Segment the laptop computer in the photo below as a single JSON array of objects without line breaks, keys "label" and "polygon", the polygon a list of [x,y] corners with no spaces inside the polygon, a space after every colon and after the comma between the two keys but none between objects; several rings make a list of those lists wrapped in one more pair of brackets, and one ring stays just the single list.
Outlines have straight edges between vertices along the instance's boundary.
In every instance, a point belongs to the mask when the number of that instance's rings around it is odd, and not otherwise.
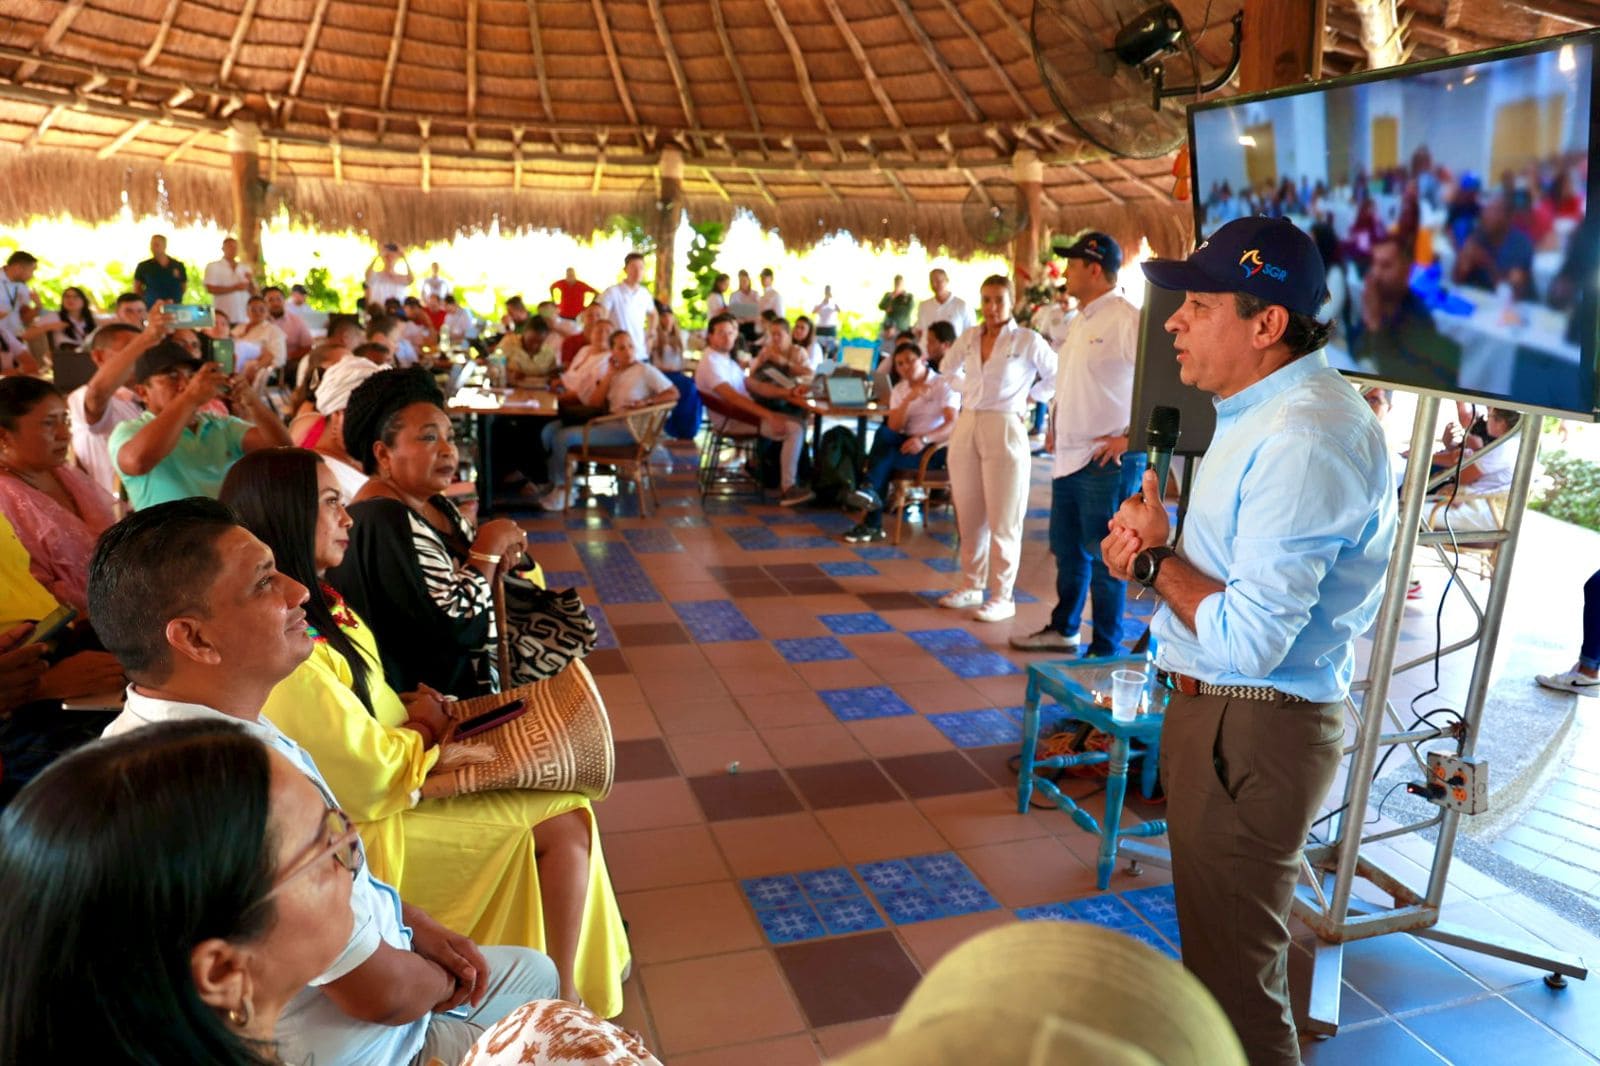
[{"label": "laptop computer", "polygon": [[836,374],[823,379],[825,383],[825,396],[828,403],[833,406],[850,407],[861,407],[866,405],[868,398],[864,379],[840,374]]}]

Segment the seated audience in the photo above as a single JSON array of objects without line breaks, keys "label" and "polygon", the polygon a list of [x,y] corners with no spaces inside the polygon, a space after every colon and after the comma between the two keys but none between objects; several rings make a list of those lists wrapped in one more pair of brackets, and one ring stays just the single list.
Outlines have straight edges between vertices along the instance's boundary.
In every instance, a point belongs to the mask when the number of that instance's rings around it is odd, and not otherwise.
[{"label": "seated audience", "polygon": [[[588,321],[584,335],[587,342],[576,354],[552,386],[558,397],[564,422],[572,423],[586,420],[598,412],[598,408],[586,402],[593,392],[595,384],[605,372],[610,354],[610,337],[616,328],[611,321],[597,312],[591,315],[587,308],[584,315]],[[555,430],[545,427],[545,445],[549,447]]]},{"label": "seated audience", "polygon": [[473,696],[553,676],[593,647],[594,627],[577,595],[569,591],[558,596],[507,582],[508,637],[512,652],[512,678],[497,677],[491,582],[504,579],[522,560],[526,543],[524,531],[512,521],[497,518],[476,529],[443,494],[455,477],[459,457],[441,395],[430,373],[417,368],[375,374],[353,392],[345,413],[344,439],[352,457],[359,459],[370,478],[349,508],[355,524],[347,557],[327,574],[330,583],[373,628],[389,683],[398,691],[412,691],[424,684],[457,696]]},{"label": "seated audience", "polygon": [[71,418],[72,451],[79,466],[107,493],[117,494],[119,476],[107,448],[110,436],[115,427],[140,415],[143,409],[136,392],[127,385],[140,356],[162,341],[170,325],[170,317],[159,303],[150,310],[149,323],[140,329],[119,321],[100,326],[90,338],[90,355],[97,368],[90,380],[67,395],[67,405]]},{"label": "seated audience", "polygon": [[323,579],[326,569],[343,561],[351,523],[328,463],[300,449],[274,449],[247,456],[229,472],[221,497],[272,552],[279,571],[307,588],[305,609],[314,642],[311,656],[272,691],[262,713],[312,754],[341,805],[360,826],[374,875],[396,886],[403,897],[480,942],[520,944],[548,951],[560,975],[563,999],[583,1000],[609,1016],[621,1010],[620,974],[628,959],[625,940],[588,801],[577,794],[518,790],[416,801],[451,723],[433,689],[399,695],[385,681],[372,631]]},{"label": "seated audience", "polygon": [[284,369],[287,361],[287,343],[285,335],[269,318],[268,304],[264,296],[254,295],[247,300],[247,320],[233,327],[232,334],[239,343],[235,371],[251,382],[255,382],[258,374]]},{"label": "seated audience", "polygon": [[[118,425],[111,433],[108,449],[134,509],[190,496],[215,496],[228,467],[242,455],[257,448],[290,444],[288,433],[277,413],[239,377],[229,379],[215,363],[202,363],[170,339],[154,346],[139,357],[132,372],[137,391],[146,408],[143,414]],[[220,415],[201,409],[224,392],[233,415]]]},{"label": "seated audience", "polygon": [[1438,331],[1428,306],[1409,284],[1413,261],[1412,247],[1392,237],[1382,238],[1372,247],[1370,264],[1362,289],[1360,314],[1348,333],[1350,355],[1361,368],[1384,377],[1410,381],[1428,381],[1440,388],[1453,388],[1459,381],[1461,346]]},{"label": "seated audience", "polygon": [[684,333],[671,309],[664,307],[659,310],[655,325],[650,334],[651,342],[650,363],[663,372],[678,391],[678,402],[666,425],[666,435],[679,440],[693,440],[699,429],[702,405],[691,374],[685,371],[684,362],[685,343]]},{"label": "seated audience", "polygon": [[1453,269],[1453,279],[1458,284],[1494,291],[1501,283],[1508,284],[1514,297],[1519,300],[1533,298],[1532,268],[1534,245],[1527,233],[1513,224],[1509,205],[1502,198],[1490,198],[1483,206],[1475,228],[1461,247]]},{"label": "seated audience", "polygon": [[145,326],[146,306],[142,298],[134,293],[126,292],[119,295],[114,303],[113,313],[115,320],[141,329]]},{"label": "seated audience", "polygon": [[314,346],[299,366],[305,372],[290,398],[289,407],[293,413],[289,425],[289,433],[295,446],[310,447],[305,441],[307,436],[318,431],[325,419],[315,409],[316,392],[327,370],[349,357],[353,352],[334,341],[323,341]]},{"label": "seated audience", "polygon": [[438,331],[420,300],[415,297],[407,297],[403,306],[404,323],[401,330],[401,338],[402,346],[409,345],[413,353],[411,360],[401,360],[402,362],[413,361],[418,357],[424,348],[436,349],[438,345]]},{"label": "seated audience", "polygon": [[[646,406],[677,402],[677,387],[657,367],[637,360],[632,336],[626,330],[616,330],[609,336],[610,355],[589,393],[581,399],[585,406],[603,409],[606,413],[615,414]],[[558,511],[567,507],[567,452],[583,446],[585,425],[563,426],[552,435],[549,445],[548,480],[552,487],[540,502],[543,509]],[[633,443],[636,438],[625,420],[589,427],[589,444],[597,446],[618,446]]]},{"label": "seated audience", "polygon": [[[290,762],[315,788],[327,809],[338,805],[311,756],[259,714],[270,693],[310,655],[313,646],[305,621],[306,588],[275,570],[270,551],[238,523],[230,510],[214,500],[189,498],[137,512],[106,531],[91,566],[90,604],[96,630],[130,676],[124,709],[106,732],[115,737],[154,723],[195,719],[243,723],[247,731]],[[532,949],[508,946],[481,948],[402,898],[366,868],[364,849],[356,835],[349,936],[335,960],[290,999],[276,1025],[277,1052],[284,1063],[429,1063],[432,1058],[458,1064],[477,1035],[525,1001],[557,995],[560,984],[549,960]],[[449,1012],[469,1002],[465,1018]]]},{"label": "seated audience", "polygon": [[[696,367],[695,384],[702,397],[710,396],[733,414],[726,416],[714,413],[708,416],[722,425],[743,425],[767,439],[782,442],[780,469],[781,504],[793,507],[815,498],[811,488],[797,484],[800,453],[804,443],[804,423],[762,406],[752,398],[744,373],[732,353],[738,333],[738,321],[733,315],[725,313],[712,318],[707,331],[707,346]],[[748,275],[742,275],[742,281],[748,285]]]},{"label": "seated audience", "polygon": [[344,417],[350,396],[359,385],[384,369],[367,359],[351,358],[334,365],[324,376],[315,397],[315,413],[321,420],[320,427],[309,433],[299,446],[314,451],[326,459],[340,490],[341,503],[348,504],[365,484],[367,477],[360,464],[349,454],[344,441]]},{"label": "seated audience", "polygon": [[456,296],[452,294],[444,296],[445,316],[442,333],[449,338],[452,346],[459,348],[479,338],[479,326],[476,316],[467,308],[459,303]]},{"label": "seated audience", "polygon": [[41,312],[23,333],[22,340],[29,340],[38,336],[45,336],[50,350],[62,347],[79,348],[97,328],[98,320],[85,292],[75,285],[62,289],[59,310]]},{"label": "seated audience", "polygon": [[114,497],[66,462],[71,436],[66,403],[51,383],[35,378],[15,377],[0,379],[0,511],[8,520],[31,559],[31,572],[56,600],[83,614],[87,611],[87,571],[96,538],[115,521]]},{"label": "seated audience", "polygon": [[809,371],[815,372],[823,358],[822,348],[816,336],[811,318],[801,314],[794,322],[791,331],[791,340],[793,347],[804,353]]},{"label": "seated audience", "polygon": [[[1501,524],[1490,503],[1490,497],[1499,497],[1503,513],[1503,497],[1510,489],[1518,453],[1519,440],[1514,436],[1486,452],[1477,462],[1461,468],[1458,476],[1459,488],[1452,495],[1447,488],[1440,496],[1430,498],[1430,509],[1425,517],[1433,529],[1449,528],[1456,531],[1499,529]],[[1521,413],[1510,409],[1490,408],[1486,417],[1490,439],[1496,441],[1512,432],[1520,423]],[[1455,448],[1448,448],[1433,455],[1432,462],[1435,470],[1454,470],[1464,452],[1470,456],[1475,450],[1464,443]]]},{"label": "seated audience", "polygon": [[497,345],[497,350],[506,357],[509,383],[513,385],[530,385],[548,378],[558,370],[559,348],[548,325],[542,318],[532,317],[521,332],[504,335]]},{"label": "seated audience", "polygon": [[945,354],[957,339],[955,328],[947,320],[931,324],[924,334],[924,339],[927,361],[930,368],[942,374],[946,371],[943,365]]},{"label": "seated audience", "polygon": [[263,289],[261,294],[267,305],[269,322],[280,330],[285,339],[285,348],[288,365],[295,366],[313,347],[313,338],[309,327],[300,315],[291,313],[282,288],[273,284]]},{"label": "seated audience", "polygon": [[[864,485],[847,500],[847,506],[863,509],[863,519],[843,536],[847,543],[866,543],[884,540],[882,513],[893,471],[918,469],[925,449],[947,442],[953,432],[960,398],[945,377],[932,370],[918,347],[907,343],[898,347],[893,358],[899,381],[891,393],[889,412],[877,430],[867,457],[867,473]],[[945,453],[937,454],[929,464],[935,469],[944,469]]]}]

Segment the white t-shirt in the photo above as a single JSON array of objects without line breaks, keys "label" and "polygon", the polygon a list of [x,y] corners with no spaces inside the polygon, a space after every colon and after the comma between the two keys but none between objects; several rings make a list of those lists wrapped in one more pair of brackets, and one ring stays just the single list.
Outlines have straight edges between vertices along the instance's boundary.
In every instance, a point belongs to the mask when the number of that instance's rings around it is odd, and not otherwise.
[{"label": "white t-shirt", "polygon": [[476,317],[468,308],[458,305],[455,310],[447,315],[444,325],[444,330],[453,342],[460,343],[463,339],[475,339],[478,335],[478,325]]},{"label": "white t-shirt", "polygon": [[654,309],[654,298],[644,285],[629,286],[626,282],[613,285],[602,293],[598,301],[605,310],[608,318],[617,328],[626,330],[634,341],[636,358],[646,360],[648,356],[647,329],[647,319]]},{"label": "white t-shirt", "polygon": [[1516,435],[1518,431],[1514,429],[1512,439],[1486,452],[1474,465],[1481,475],[1469,485],[1462,485],[1462,493],[1470,495],[1486,495],[1506,492],[1510,489],[1521,439]]},{"label": "white t-shirt", "polygon": [[934,296],[922,301],[918,306],[915,328],[919,332],[924,332],[933,324],[940,321],[950,322],[958,338],[977,323],[964,301],[952,293],[942,304]]},{"label": "white t-shirt", "polygon": [[671,381],[657,368],[649,364],[636,361],[625,369],[612,375],[606,397],[608,409],[613,412],[620,411],[626,404],[638,404],[647,400],[653,395],[672,387]]},{"label": "white t-shirt", "polygon": [[237,260],[230,264],[226,259],[220,259],[207,265],[204,275],[204,284],[221,287],[244,284],[248,287],[232,292],[213,296],[214,306],[225,314],[230,324],[242,323],[248,318],[247,309],[250,293],[248,286],[251,280],[251,270],[245,263]]},{"label": "white t-shirt", "polygon": [[727,310],[727,299],[722,293],[714,291],[706,295],[707,320]]},{"label": "white t-shirt", "polygon": [[814,325],[818,330],[837,327],[839,308],[837,304],[831,300],[826,300],[813,307]]},{"label": "white t-shirt", "polygon": [[367,302],[382,305],[392,298],[403,302],[413,281],[409,275],[387,270],[372,268],[367,271],[365,278],[368,289]]},{"label": "white t-shirt", "polygon": [[[256,325],[243,324],[235,328],[233,336],[239,341],[252,343],[258,346],[259,353],[269,361],[270,366],[282,368],[286,363],[286,338],[284,332],[268,320]],[[236,364],[242,368],[245,362],[242,357],[244,345],[240,345],[237,354]]]},{"label": "white t-shirt", "polygon": [[593,389],[603,374],[609,358],[608,348],[588,345],[581,349],[561,376],[561,383],[568,392],[582,402]]},{"label": "white t-shirt", "polygon": [[118,475],[108,451],[108,441],[113,429],[121,423],[138,417],[143,411],[133,391],[127,388],[118,389],[107,403],[100,419],[92,424],[88,421],[85,409],[87,390],[87,384],[74,390],[67,396],[67,406],[72,419],[71,435],[72,449],[79,465],[89,477],[111,494],[115,494]]},{"label": "white t-shirt", "polygon": [[5,317],[0,317],[0,328],[20,347],[25,347],[20,338],[25,329],[22,319],[22,310],[33,303],[31,291],[28,282],[14,281],[0,272],[0,311],[6,311]]},{"label": "white t-shirt", "polygon": [[1090,462],[1096,438],[1120,433],[1128,427],[1138,346],[1139,311],[1117,292],[1108,292],[1083,307],[1066,325],[1064,340],[1059,349],[1054,408],[1054,434],[1053,477],[1065,477],[1082,469]]},{"label": "white t-shirt", "polygon": [[780,317],[786,313],[782,296],[775,288],[769,286],[763,290],[758,300],[758,312],[765,312],[770,311]]},{"label": "white t-shirt", "polygon": [[419,284],[419,289],[424,302],[431,296],[435,296],[441,301],[453,291],[451,284],[446,278],[430,275],[423,278]]},{"label": "white t-shirt", "polygon": [[912,400],[912,384],[904,379],[894,386],[890,398],[890,408],[897,409],[909,402],[903,434],[909,437],[919,437],[933,432],[944,425],[944,408],[960,409],[960,395],[952,390],[949,380],[930,369],[923,394]]},{"label": "white t-shirt", "polygon": [[[703,394],[715,394],[719,385],[728,385],[740,396],[748,399],[750,395],[746,384],[744,372],[732,355],[707,349],[701,356],[695,371],[695,383],[697,391]],[[723,419],[719,427],[728,421]]]}]

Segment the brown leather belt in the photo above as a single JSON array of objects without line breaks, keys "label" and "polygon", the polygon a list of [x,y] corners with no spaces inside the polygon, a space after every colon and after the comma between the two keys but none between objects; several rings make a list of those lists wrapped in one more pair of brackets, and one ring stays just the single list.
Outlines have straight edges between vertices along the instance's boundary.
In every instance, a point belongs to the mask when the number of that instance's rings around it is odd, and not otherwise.
[{"label": "brown leather belt", "polygon": [[1158,670],[1157,680],[1170,689],[1191,696],[1210,696],[1271,702],[1310,702],[1304,698],[1269,686],[1219,685],[1203,681],[1181,673]]}]

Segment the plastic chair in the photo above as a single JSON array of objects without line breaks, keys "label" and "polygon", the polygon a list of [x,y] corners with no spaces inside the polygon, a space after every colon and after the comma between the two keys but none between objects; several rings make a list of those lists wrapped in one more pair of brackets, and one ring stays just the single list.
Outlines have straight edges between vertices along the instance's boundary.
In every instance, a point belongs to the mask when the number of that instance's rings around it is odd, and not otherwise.
[{"label": "plastic chair", "polygon": [[945,491],[946,502],[950,503],[948,469],[932,468],[931,464],[936,456],[947,451],[948,441],[924,449],[917,469],[894,470],[890,480],[888,498],[885,502],[885,510],[893,513],[894,518],[891,542],[897,546],[900,542],[905,511],[912,502],[922,502],[925,508],[930,505],[934,492]]},{"label": "plastic chair", "polygon": [[[666,422],[676,405],[676,400],[597,417],[583,424],[581,447],[568,452],[566,461],[568,484],[573,486],[581,475],[586,483],[590,472],[596,465],[613,470],[619,482],[633,481],[639,501],[641,515],[649,516],[651,502],[660,505],[650,470],[650,457],[663,434]],[[598,445],[589,443],[593,427],[620,424],[627,426],[634,439],[632,443],[620,445]]]}]

